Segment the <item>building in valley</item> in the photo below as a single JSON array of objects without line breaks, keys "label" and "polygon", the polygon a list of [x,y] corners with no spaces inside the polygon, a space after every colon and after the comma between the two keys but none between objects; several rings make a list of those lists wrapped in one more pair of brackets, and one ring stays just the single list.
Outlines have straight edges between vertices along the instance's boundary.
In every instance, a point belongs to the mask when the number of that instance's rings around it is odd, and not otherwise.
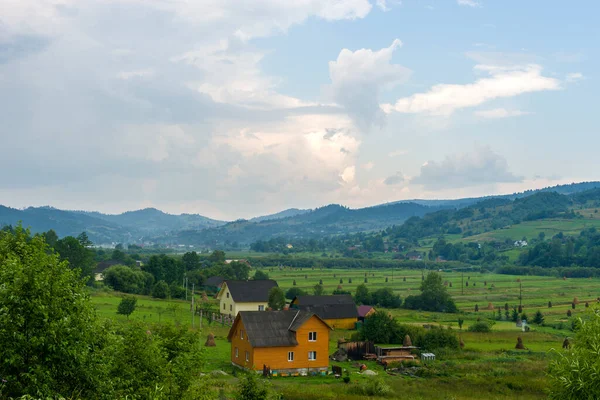
[{"label": "building in valley", "polygon": [[326,373],[329,367],[329,335],[331,328],[327,323],[313,313],[289,309],[291,310],[262,312],[254,311],[239,311],[228,334],[228,340],[231,344],[231,363],[244,369],[259,370],[270,369],[273,375],[306,375]]},{"label": "building in valley", "polygon": [[293,299],[289,308],[315,313],[330,326],[335,329],[355,329],[358,318],[358,313],[357,308],[351,295],[325,295],[321,296],[298,296]]},{"label": "building in valley", "polygon": [[241,311],[265,311],[268,306],[269,291],[274,287],[278,286],[276,281],[272,280],[250,280],[246,281],[236,280],[225,280],[221,285],[217,298],[219,302],[220,313],[235,317]]}]

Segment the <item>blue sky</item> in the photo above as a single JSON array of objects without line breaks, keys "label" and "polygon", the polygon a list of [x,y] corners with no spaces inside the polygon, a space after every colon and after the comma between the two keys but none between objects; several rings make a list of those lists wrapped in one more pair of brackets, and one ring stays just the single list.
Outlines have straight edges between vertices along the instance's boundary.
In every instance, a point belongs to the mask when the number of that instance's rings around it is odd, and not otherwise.
[{"label": "blue sky", "polygon": [[336,202],[355,208],[409,198],[452,198],[510,192],[582,180],[598,180],[596,151],[600,142],[595,116],[598,88],[598,2],[455,0],[312,0],[243,2],[238,0],[0,0],[0,137],[2,145],[0,184],[0,203],[11,206],[52,205],[61,208],[97,210],[112,213],[152,206],[173,213],[198,213],[216,218],[246,218],[291,207],[310,208]]}]

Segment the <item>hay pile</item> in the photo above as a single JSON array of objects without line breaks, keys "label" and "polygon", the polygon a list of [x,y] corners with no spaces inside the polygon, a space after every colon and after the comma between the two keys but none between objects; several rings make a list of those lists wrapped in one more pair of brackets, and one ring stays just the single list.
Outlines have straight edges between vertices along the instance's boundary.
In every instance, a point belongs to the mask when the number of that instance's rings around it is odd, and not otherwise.
[{"label": "hay pile", "polygon": [[525,349],[522,338],[519,336],[517,339],[517,343],[515,347],[517,349]]},{"label": "hay pile", "polygon": [[214,334],[210,333],[205,343],[205,347],[216,347],[215,339]]},{"label": "hay pile", "polygon": [[404,339],[403,342],[403,346],[407,347],[408,346],[412,346],[412,341],[409,335],[407,334]]}]

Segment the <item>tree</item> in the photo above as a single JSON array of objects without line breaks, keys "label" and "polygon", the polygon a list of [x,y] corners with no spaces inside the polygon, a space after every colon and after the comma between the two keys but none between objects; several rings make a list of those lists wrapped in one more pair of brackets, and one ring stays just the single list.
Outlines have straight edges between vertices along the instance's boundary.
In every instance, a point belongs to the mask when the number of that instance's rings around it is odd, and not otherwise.
[{"label": "tree", "polygon": [[86,278],[88,283],[92,281],[93,277],[94,259],[93,251],[87,248],[80,243],[79,240],[71,236],[67,236],[57,241],[55,247],[56,252],[60,255],[61,261],[68,261],[69,266],[74,269],[79,269],[80,272],[80,276]]},{"label": "tree", "polygon": [[365,319],[361,333],[366,340],[373,341],[377,343],[389,343],[394,334],[397,330],[397,321],[385,311],[377,311]]},{"label": "tree", "polygon": [[108,268],[103,272],[105,284],[113,288],[114,290],[126,293],[143,294],[149,294],[154,283],[154,279],[152,275],[146,272],[136,270],[126,266],[120,265],[115,265]]},{"label": "tree", "polygon": [[182,262],[186,271],[193,271],[199,269],[201,265],[199,255],[194,251],[190,252],[186,252],[182,257]]},{"label": "tree", "polygon": [[293,287],[289,289],[288,290],[285,295],[286,298],[292,300],[297,296],[303,296],[308,294],[303,290],[299,288],[295,287]]},{"label": "tree", "polygon": [[463,330],[462,329],[462,327],[464,323],[464,320],[462,318],[458,318],[458,321],[459,329]]},{"label": "tree", "polygon": [[356,289],[356,293],[354,298],[356,303],[359,304],[366,305],[371,304],[371,295],[368,288],[365,284],[359,284]]},{"label": "tree", "polygon": [[578,318],[578,327],[572,347],[565,352],[556,350],[557,356],[550,364],[548,376],[550,380],[550,399],[572,400],[579,399],[591,399],[600,398],[600,387],[594,371],[600,370],[600,360],[597,350],[600,346],[600,316],[596,309],[586,313],[586,319]]},{"label": "tree", "polygon": [[129,319],[129,317],[135,310],[137,302],[137,298],[133,296],[124,296],[121,300],[118,306],[117,313],[117,314],[124,315]]},{"label": "tree", "polygon": [[70,268],[66,261],[61,261],[58,255],[50,252],[42,236],[30,237],[30,232],[17,225],[13,232],[0,232],[0,344],[0,376],[7,380],[1,396],[14,397],[28,394],[36,398],[57,397],[61,394],[76,393],[83,398],[92,398],[98,390],[103,391],[103,358],[98,352],[105,340],[104,332],[99,325],[95,312],[79,273]]},{"label": "tree", "polygon": [[224,252],[220,250],[214,250],[208,258],[209,262],[213,264],[221,264],[225,263],[225,252]]},{"label": "tree", "polygon": [[164,281],[163,282],[162,280],[157,282],[154,286],[152,290],[152,297],[156,298],[165,299],[169,297],[169,288],[168,284]]},{"label": "tree", "polygon": [[89,247],[93,245],[92,241],[88,238],[87,233],[84,231],[77,236],[77,240],[79,241],[81,245],[85,247]]},{"label": "tree", "polygon": [[421,309],[426,311],[449,312],[453,313],[458,311],[456,306],[443,283],[441,275],[436,272],[430,272],[421,284],[421,294],[417,296],[408,296],[405,300],[405,307],[411,309]]},{"label": "tree", "polygon": [[314,295],[324,295],[325,293],[323,285],[319,284],[318,284],[313,287],[313,291]]},{"label": "tree", "polygon": [[544,321],[544,317],[540,310],[537,310],[532,321],[532,323],[539,325],[542,325]]},{"label": "tree", "polygon": [[250,373],[241,381],[239,390],[236,396],[236,400],[268,400],[268,390],[266,386],[258,383],[254,373]]},{"label": "tree", "polygon": [[58,236],[54,230],[50,229],[50,230],[44,233],[43,236],[46,242],[50,248],[54,248],[58,240]]},{"label": "tree", "polygon": [[387,287],[388,288],[382,288],[375,291],[371,294],[372,304],[380,306],[386,308],[401,308],[402,300],[399,296],[395,294],[391,288]]},{"label": "tree", "polygon": [[286,301],[284,293],[282,289],[276,286],[269,290],[268,302],[268,306],[274,310],[279,310],[283,309],[286,304]]},{"label": "tree", "polygon": [[256,271],[252,279],[255,280],[268,280],[269,278],[268,274],[267,273],[262,271],[263,270],[256,270]]}]

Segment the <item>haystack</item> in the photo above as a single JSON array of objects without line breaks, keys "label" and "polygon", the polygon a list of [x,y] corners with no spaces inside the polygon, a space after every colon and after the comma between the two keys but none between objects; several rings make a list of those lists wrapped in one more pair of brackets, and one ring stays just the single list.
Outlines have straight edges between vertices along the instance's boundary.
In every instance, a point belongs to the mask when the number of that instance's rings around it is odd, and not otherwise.
[{"label": "haystack", "polygon": [[487,310],[494,310],[494,307],[492,303],[490,302],[489,301],[487,308]]},{"label": "haystack", "polygon": [[412,342],[410,336],[407,334],[404,339],[403,342],[403,346],[408,347],[408,346],[412,346]]},{"label": "haystack", "polygon": [[215,338],[213,333],[209,333],[207,340],[205,343],[205,347],[216,347]]},{"label": "haystack", "polygon": [[517,339],[517,343],[515,348],[518,349],[525,349],[522,338],[519,336]]},{"label": "haystack", "polygon": [[463,349],[465,345],[464,341],[463,340],[461,336],[459,343],[460,348]]},{"label": "haystack", "polygon": [[570,348],[570,343],[568,339],[569,338],[565,338],[563,342],[562,347],[564,349],[566,349]]},{"label": "haystack", "polygon": [[578,297],[574,297],[572,303],[577,304],[579,304],[580,303],[578,299]]}]

